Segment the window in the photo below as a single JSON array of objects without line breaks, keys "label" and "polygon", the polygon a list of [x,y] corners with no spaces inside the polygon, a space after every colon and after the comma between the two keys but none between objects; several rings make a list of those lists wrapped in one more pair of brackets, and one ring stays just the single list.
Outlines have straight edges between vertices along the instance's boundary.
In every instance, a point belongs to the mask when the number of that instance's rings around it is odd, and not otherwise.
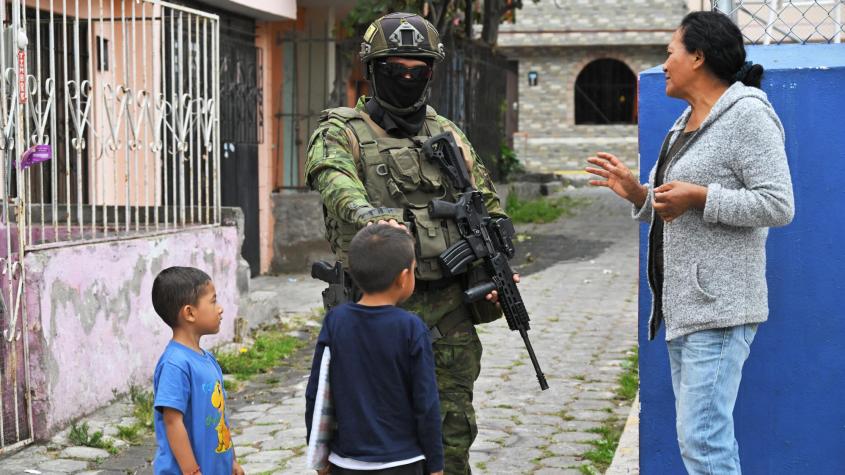
[{"label": "window", "polygon": [[576,125],[587,124],[637,124],[636,94],[637,88],[636,76],[624,63],[613,59],[599,59],[588,64],[578,75],[575,85],[575,121]]}]

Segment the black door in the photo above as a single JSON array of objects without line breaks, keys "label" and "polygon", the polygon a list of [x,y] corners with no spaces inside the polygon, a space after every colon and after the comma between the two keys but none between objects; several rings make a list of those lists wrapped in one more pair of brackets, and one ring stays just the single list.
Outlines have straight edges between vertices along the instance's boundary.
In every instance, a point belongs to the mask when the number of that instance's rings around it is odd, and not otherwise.
[{"label": "black door", "polygon": [[221,16],[220,59],[220,89],[221,139],[223,150],[221,165],[221,201],[223,206],[236,206],[242,209],[245,219],[245,238],[242,249],[242,255],[249,264],[253,276],[260,272],[260,264],[258,170],[258,149],[261,137],[261,50],[255,46],[255,24],[253,20],[229,15]]}]

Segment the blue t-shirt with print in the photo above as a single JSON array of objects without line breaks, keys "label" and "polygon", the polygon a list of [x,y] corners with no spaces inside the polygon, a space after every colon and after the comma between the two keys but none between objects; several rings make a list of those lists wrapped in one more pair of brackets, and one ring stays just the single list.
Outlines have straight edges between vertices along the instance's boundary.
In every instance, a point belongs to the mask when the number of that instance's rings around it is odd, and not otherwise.
[{"label": "blue t-shirt with print", "polygon": [[214,357],[204,349],[201,354],[175,341],[171,341],[158,361],[154,375],[154,417],[157,448],[154,463],[155,475],[178,475],[182,473],[167,440],[163,417],[163,408],[171,408],[183,413],[183,420],[194,455],[204,475],[228,475],[232,474],[233,456],[232,442],[225,413],[225,394],[222,371]]}]

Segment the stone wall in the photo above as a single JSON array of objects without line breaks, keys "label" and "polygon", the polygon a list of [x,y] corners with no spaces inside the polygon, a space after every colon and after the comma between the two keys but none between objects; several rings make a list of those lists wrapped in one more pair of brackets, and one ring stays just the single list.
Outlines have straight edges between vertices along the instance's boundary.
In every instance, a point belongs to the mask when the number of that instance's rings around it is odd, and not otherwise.
[{"label": "stone wall", "polygon": [[[520,159],[529,171],[550,172],[583,169],[584,159],[597,151],[606,151],[617,155],[630,167],[637,168],[637,125],[621,125],[597,126],[575,125],[574,88],[578,74],[591,62],[603,58],[617,59],[627,65],[635,74],[662,63],[665,53],[665,45],[626,45],[628,46],[522,48],[509,50],[509,54],[516,55],[519,61],[519,132],[514,135],[514,147]],[[537,86],[528,86],[528,71],[538,72]]]},{"label": "stone wall", "polygon": [[608,0],[544,0],[537,3],[524,1],[524,7],[516,12],[516,22],[512,24],[502,24],[498,44],[503,47],[540,46],[666,44],[687,10],[687,0],[632,0],[628,1]]},{"label": "stone wall", "polygon": [[[662,63],[665,57],[665,45],[655,46],[638,46],[557,48],[535,48],[528,50],[519,50],[519,131],[528,133],[536,137],[554,137],[561,136],[560,127],[574,125],[575,118],[574,97],[574,86],[579,73],[590,63],[596,60],[606,58],[618,60],[626,65],[635,74]],[[530,86],[528,82],[528,74],[531,70],[538,73],[537,86]]]},{"label": "stone wall", "polygon": [[630,168],[634,169],[638,168],[638,148],[637,125],[610,125],[603,128],[594,126],[560,126],[561,137],[534,137],[526,133],[514,133],[514,150],[527,171],[532,172],[552,173],[568,172],[581,169],[587,165],[586,158],[598,152],[607,152],[615,155]]},{"label": "stone wall", "polygon": [[[616,154],[632,168],[636,168],[638,160],[636,126],[583,127],[574,125],[574,87],[578,74],[592,61],[606,58],[618,60],[627,65],[635,74],[662,63],[665,57],[665,47],[688,9],[688,0],[633,0],[625,2],[614,0],[546,0],[539,2],[526,2],[521,10],[517,11],[515,23],[502,25],[498,44],[506,54],[519,62],[519,130],[514,136],[514,147],[520,159],[529,171],[542,172],[572,171],[583,168],[584,159],[598,150]],[[528,71],[537,72],[538,80],[536,86],[529,86]]]}]

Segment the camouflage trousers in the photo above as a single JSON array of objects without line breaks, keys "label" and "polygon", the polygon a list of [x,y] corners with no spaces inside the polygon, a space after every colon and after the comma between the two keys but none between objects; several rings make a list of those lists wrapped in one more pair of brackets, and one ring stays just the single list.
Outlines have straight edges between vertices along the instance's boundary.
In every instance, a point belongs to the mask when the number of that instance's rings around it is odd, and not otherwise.
[{"label": "camouflage trousers", "polygon": [[475,412],[472,405],[474,384],[480,373],[480,364],[482,353],[482,346],[477,333],[471,321],[471,309],[463,304],[462,285],[453,285],[439,290],[419,290],[402,306],[420,316],[429,327],[442,321],[445,315],[463,308],[466,316],[465,320],[446,331],[447,335],[435,341],[433,345],[437,381],[439,392],[443,442],[445,461],[445,475],[466,475],[472,473],[469,463],[469,450],[477,435]]},{"label": "camouflage trousers", "polygon": [[481,343],[474,328],[470,326],[467,331],[457,332],[436,341],[433,346],[437,380],[439,391],[445,464],[444,475],[462,475],[471,474],[469,459],[469,450],[477,434],[477,428],[474,409],[472,404],[474,383],[479,376],[482,351]]}]

